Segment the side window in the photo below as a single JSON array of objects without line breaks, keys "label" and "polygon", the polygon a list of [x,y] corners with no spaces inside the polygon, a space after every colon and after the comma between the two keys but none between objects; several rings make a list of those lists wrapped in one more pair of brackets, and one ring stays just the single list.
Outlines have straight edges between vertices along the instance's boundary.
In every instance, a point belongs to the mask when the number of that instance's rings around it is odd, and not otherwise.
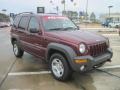
[{"label": "side window", "polygon": [[39,29],[39,24],[36,18],[34,17],[33,16],[30,20],[28,30],[32,29],[38,31]]},{"label": "side window", "polygon": [[29,17],[25,16],[24,15],[21,19],[18,27],[21,29],[25,30],[28,25]]},{"label": "side window", "polygon": [[21,18],[20,16],[16,16],[14,20],[13,25],[14,27],[18,27],[19,22]]}]

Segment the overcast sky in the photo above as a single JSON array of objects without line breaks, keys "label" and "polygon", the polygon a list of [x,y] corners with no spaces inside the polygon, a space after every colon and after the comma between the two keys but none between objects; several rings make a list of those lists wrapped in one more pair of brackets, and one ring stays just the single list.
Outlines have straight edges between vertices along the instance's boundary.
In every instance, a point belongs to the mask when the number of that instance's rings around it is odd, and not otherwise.
[{"label": "overcast sky", "polygon": [[[5,9],[7,9],[7,12],[10,13],[10,12],[17,13],[28,11],[31,11],[36,12],[36,7],[39,6],[44,6],[46,7],[46,11],[47,13],[51,12],[55,12],[55,9],[53,9],[54,7],[59,6],[60,10],[60,13],[63,9],[63,5],[61,4],[61,0],[52,0],[53,2],[53,4],[50,4],[49,1],[51,0],[0,0],[0,10]],[[111,12],[120,12],[120,0],[88,0],[89,4],[88,2],[88,11],[89,13],[94,12],[98,15],[99,14],[103,13],[107,13],[108,12],[108,8],[107,6],[111,5],[115,6],[111,9]],[[66,0],[66,10],[70,10],[85,11],[86,3],[87,0],[74,0],[74,3],[78,3],[77,4],[75,7],[74,5],[70,0]]]}]

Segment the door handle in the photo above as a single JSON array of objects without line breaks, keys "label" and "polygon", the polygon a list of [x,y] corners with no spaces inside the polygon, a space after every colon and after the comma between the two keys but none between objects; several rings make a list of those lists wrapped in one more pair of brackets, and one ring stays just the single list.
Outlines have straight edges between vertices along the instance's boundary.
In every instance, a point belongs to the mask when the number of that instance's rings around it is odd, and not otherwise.
[{"label": "door handle", "polygon": [[27,36],[31,36],[35,34],[32,33],[26,33]]},{"label": "door handle", "polygon": [[34,46],[39,48],[43,46],[40,44],[34,44],[36,45]]},{"label": "door handle", "polygon": [[44,41],[48,43],[49,41],[45,38],[44,37]]}]

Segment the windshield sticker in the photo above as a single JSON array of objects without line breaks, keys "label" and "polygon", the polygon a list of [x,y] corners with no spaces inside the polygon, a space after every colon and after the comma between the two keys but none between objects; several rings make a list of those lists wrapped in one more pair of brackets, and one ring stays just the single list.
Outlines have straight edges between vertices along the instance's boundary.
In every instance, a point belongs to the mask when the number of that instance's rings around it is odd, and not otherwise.
[{"label": "windshield sticker", "polygon": [[69,19],[67,17],[59,16],[46,16],[43,18],[47,20],[48,18],[48,20],[51,19]]}]

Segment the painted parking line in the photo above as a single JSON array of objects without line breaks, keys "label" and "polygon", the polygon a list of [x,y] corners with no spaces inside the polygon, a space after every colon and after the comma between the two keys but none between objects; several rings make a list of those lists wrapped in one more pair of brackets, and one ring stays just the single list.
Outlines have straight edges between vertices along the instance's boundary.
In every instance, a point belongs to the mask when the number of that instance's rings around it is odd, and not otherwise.
[{"label": "painted parking line", "polygon": [[115,65],[113,66],[107,66],[99,68],[100,69],[119,69],[120,67],[120,65]]},{"label": "painted parking line", "polygon": [[[37,75],[50,74],[52,72],[48,71],[42,71],[38,72],[14,72],[8,73],[8,76],[18,76],[31,75]],[[115,69],[120,68],[120,65],[115,65],[113,66],[109,66],[98,68],[101,69]]]},{"label": "painted parking line", "polygon": [[119,36],[119,34],[103,34],[101,35],[108,36]]},{"label": "painted parking line", "polygon": [[[10,90],[22,90],[17,88],[16,88],[14,89],[7,89]],[[34,90],[32,89],[21,89],[24,90]]]},{"label": "painted parking line", "polygon": [[112,46],[110,47],[115,47],[118,48],[116,47],[120,48],[120,46]]},{"label": "painted parking line", "polygon": [[50,74],[52,72],[48,71],[42,71],[38,72],[12,72],[7,75],[10,76],[17,76],[30,75],[37,75]]}]

